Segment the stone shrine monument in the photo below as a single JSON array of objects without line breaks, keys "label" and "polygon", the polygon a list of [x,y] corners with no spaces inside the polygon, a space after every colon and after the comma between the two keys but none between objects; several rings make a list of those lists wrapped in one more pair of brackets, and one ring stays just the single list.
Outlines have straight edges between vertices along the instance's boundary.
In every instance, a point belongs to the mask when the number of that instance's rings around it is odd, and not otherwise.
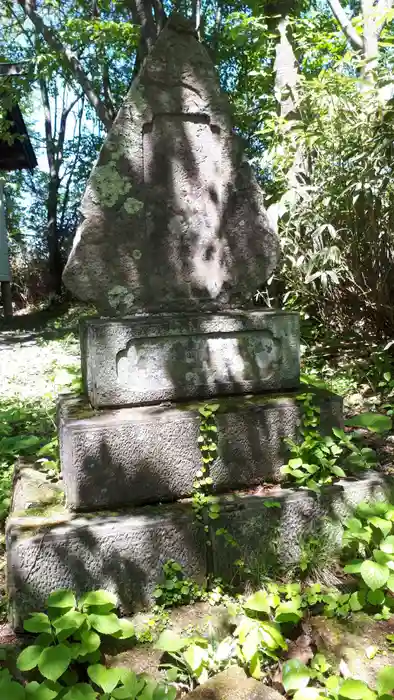
[{"label": "stone shrine monument", "polygon": [[[80,327],[84,396],[63,396],[59,406],[60,451],[65,504],[30,513],[20,474],[7,531],[9,592],[15,625],[30,610],[42,606],[48,593],[57,588],[71,587],[78,592],[100,587],[115,591],[125,612],[148,606],[165,560],[176,559],[187,575],[201,581],[208,574],[225,575],[232,563],[216,530],[228,526],[244,551],[263,554],[278,523],[286,534],[285,555],[297,557],[299,537],[317,513],[315,499],[289,492],[280,510],[267,511],[261,498],[230,495],[265,482],[277,482],[286,457],[283,437],[296,435],[301,413],[296,399],[299,386],[299,315],[282,311],[255,311],[252,295],[264,285],[278,263],[278,241],[268,222],[261,191],[232,130],[229,103],[220,88],[213,64],[187,21],[175,15],[169,20],[128,93],[91,174],[81,206],[82,219],[64,274],[64,282],[79,299],[93,303],[104,317],[85,320]],[[216,416],[218,455],[210,471],[213,493],[223,494],[223,511],[216,522],[207,521],[208,535],[194,517],[190,500],[201,457],[198,441],[200,422],[198,407],[213,398],[219,406]],[[341,423],[341,400],[321,391],[316,398],[320,405],[322,428]]]}]

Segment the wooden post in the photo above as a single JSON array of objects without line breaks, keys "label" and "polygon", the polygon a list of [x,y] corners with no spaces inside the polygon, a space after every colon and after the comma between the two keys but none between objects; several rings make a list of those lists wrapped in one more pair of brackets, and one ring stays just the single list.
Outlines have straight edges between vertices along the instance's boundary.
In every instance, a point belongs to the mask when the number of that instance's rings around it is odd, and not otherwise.
[{"label": "wooden post", "polygon": [[11,276],[8,252],[8,243],[6,227],[4,193],[4,186],[5,180],[0,175],[0,274],[1,296],[1,300],[3,307],[4,318],[9,318],[13,316],[11,289]]},{"label": "wooden post", "polygon": [[11,288],[11,283],[8,281],[1,281],[1,299],[2,301],[4,318],[11,318],[13,315],[12,299]]}]

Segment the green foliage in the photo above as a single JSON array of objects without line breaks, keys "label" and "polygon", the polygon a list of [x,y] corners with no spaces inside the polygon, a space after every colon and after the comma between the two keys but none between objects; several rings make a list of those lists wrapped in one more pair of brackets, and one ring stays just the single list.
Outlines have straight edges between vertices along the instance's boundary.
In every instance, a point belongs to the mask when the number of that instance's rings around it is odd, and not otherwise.
[{"label": "green foliage", "polygon": [[0,520],[4,519],[7,515],[10,503],[10,495],[12,482],[13,466],[18,457],[25,458],[42,457],[47,468],[57,468],[57,442],[53,437],[55,429],[54,420],[54,407],[42,401],[25,401],[17,398],[0,400]]},{"label": "green foliage", "polygon": [[323,654],[317,653],[308,666],[296,658],[286,661],[283,665],[282,671],[283,685],[287,694],[295,700],[322,700],[327,697],[331,700],[388,700],[394,687],[394,667],[387,666],[378,672],[376,686],[376,692],[363,681],[351,678],[344,678],[334,675],[329,675],[331,668]]},{"label": "green foliage", "polygon": [[353,426],[365,428],[376,433],[384,433],[392,429],[392,420],[386,415],[370,412],[366,412],[352,417],[346,420],[345,424],[348,426]]},{"label": "green foliage", "polygon": [[[34,671],[44,679],[39,682],[35,680],[23,687],[10,678],[8,671],[0,671],[0,690],[4,686],[10,694],[6,697],[24,700],[58,700],[65,698],[69,700],[139,700],[174,700],[177,689],[155,682],[143,674],[138,676],[132,671],[121,668],[108,668],[101,663],[101,641],[109,636],[122,640],[134,637],[134,626],[126,619],[121,619],[115,614],[116,597],[107,591],[99,590],[87,593],[77,601],[73,592],[69,590],[57,590],[49,596],[47,603],[48,613],[33,613],[24,623],[25,631],[38,635],[34,643],[23,650],[18,656],[17,666],[20,671],[27,673]],[[87,675],[90,683],[83,682]]]},{"label": "green foliage", "polygon": [[209,515],[213,520],[219,516],[218,508],[210,494],[212,485],[212,479],[209,473],[209,468],[216,458],[217,454],[217,428],[215,420],[215,414],[219,408],[219,404],[207,404],[199,408],[200,420],[200,433],[198,438],[198,442],[201,453],[202,464],[198,472],[196,473],[193,485],[193,507],[197,519],[202,521],[205,509],[208,508]]},{"label": "green foliage", "polygon": [[180,564],[172,560],[168,560],[163,567],[164,581],[157,585],[153,593],[153,595],[156,600],[157,604],[165,608],[188,604],[206,598],[206,592],[194,581],[185,577],[185,575]]},{"label": "green foliage", "polygon": [[357,597],[357,609],[372,609],[378,619],[388,619],[391,615],[394,608],[391,593],[394,589],[394,534],[393,536],[394,506],[384,503],[376,503],[371,505],[364,503],[358,506],[353,516],[345,524],[345,529],[343,539],[345,566],[343,571],[356,577],[359,582],[360,590],[352,595]]},{"label": "green foliage", "polygon": [[[320,408],[313,405],[313,394],[304,394],[297,397],[303,407],[303,414],[301,431],[301,442],[299,443],[289,438],[285,438],[285,442],[290,448],[291,456],[287,464],[281,468],[281,472],[286,475],[299,486],[304,486],[316,491],[323,485],[332,483],[336,478],[344,478],[347,474],[369,468],[377,461],[373,449],[358,446],[353,439],[342,430],[334,427],[330,436],[322,436],[318,428]],[[386,416],[381,416],[382,422],[375,419],[374,426],[386,421]]]},{"label": "green foliage", "polygon": [[[267,158],[267,184],[278,209],[283,261],[280,277],[284,303],[291,308],[300,309],[332,328],[337,334],[355,326],[380,332],[392,326],[393,319],[390,301],[393,291],[387,276],[393,240],[393,226],[392,213],[394,192],[391,179],[392,161],[393,102],[382,97],[392,56],[377,73],[376,82],[369,85],[360,84],[358,61],[348,52],[338,56],[328,55],[321,70],[310,73],[301,67],[297,89],[297,114],[291,118],[284,118],[271,109],[267,111],[263,137],[269,142],[269,154]],[[295,48],[297,55],[297,43],[306,41],[304,25],[297,18]],[[295,163],[298,176],[289,182],[289,171]],[[305,19],[312,25],[316,18]]]},{"label": "green foliage", "polygon": [[204,683],[208,678],[226,667],[233,656],[234,644],[230,636],[219,643],[215,638],[209,639],[196,635],[189,637],[183,637],[169,630],[164,630],[154,646],[164,653],[162,667],[167,670],[167,681],[177,683],[186,688],[191,689],[197,684]]},{"label": "green foliage", "polygon": [[297,625],[303,616],[302,606],[301,589],[298,584],[289,584],[281,586],[270,582],[265,588],[256,592],[243,601],[237,616],[238,623],[234,633],[237,642],[236,655],[238,662],[244,665],[250,675],[257,679],[261,678],[269,664],[279,659],[283,651],[287,650],[287,643],[281,627],[287,628]]}]

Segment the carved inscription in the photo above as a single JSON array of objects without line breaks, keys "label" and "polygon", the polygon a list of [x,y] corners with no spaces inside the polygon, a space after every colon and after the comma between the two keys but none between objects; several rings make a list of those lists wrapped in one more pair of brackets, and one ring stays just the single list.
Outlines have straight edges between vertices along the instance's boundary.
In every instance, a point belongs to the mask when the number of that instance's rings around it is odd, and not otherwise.
[{"label": "carved inscription", "polygon": [[258,334],[245,332],[234,335],[169,336],[158,338],[150,338],[134,339],[128,343],[125,349],[118,353],[116,360],[117,377],[120,384],[134,385],[135,389],[154,388],[158,386],[162,388],[169,388],[184,380],[194,386],[202,385],[217,386],[224,384],[241,382],[248,378],[259,380],[268,380],[279,368],[281,361],[281,343],[268,330]]}]

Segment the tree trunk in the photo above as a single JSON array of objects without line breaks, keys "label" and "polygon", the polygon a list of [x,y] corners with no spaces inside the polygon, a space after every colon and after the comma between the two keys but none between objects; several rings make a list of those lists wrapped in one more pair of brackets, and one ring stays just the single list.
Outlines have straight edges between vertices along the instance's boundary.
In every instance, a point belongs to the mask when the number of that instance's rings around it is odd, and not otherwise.
[{"label": "tree trunk", "polygon": [[58,294],[62,292],[62,282],[63,262],[60,249],[58,232],[57,227],[58,203],[58,198],[60,183],[59,177],[55,174],[50,174],[48,190],[47,207],[47,229],[46,234],[48,250],[48,268],[51,290]]},{"label": "tree trunk", "polygon": [[289,118],[296,116],[297,111],[296,98],[296,88],[298,80],[297,61],[291,44],[288,37],[289,25],[289,18],[286,16],[280,18],[277,26],[277,30],[279,34],[279,40],[276,47],[276,56],[274,65],[275,81],[275,94],[279,104],[279,110],[282,117]]},{"label": "tree trunk", "polygon": [[362,72],[363,77],[371,81],[376,70],[378,61],[378,38],[379,40],[378,30],[376,22],[376,11],[373,0],[362,0],[362,10],[364,22],[363,41],[363,58],[365,62]]}]

